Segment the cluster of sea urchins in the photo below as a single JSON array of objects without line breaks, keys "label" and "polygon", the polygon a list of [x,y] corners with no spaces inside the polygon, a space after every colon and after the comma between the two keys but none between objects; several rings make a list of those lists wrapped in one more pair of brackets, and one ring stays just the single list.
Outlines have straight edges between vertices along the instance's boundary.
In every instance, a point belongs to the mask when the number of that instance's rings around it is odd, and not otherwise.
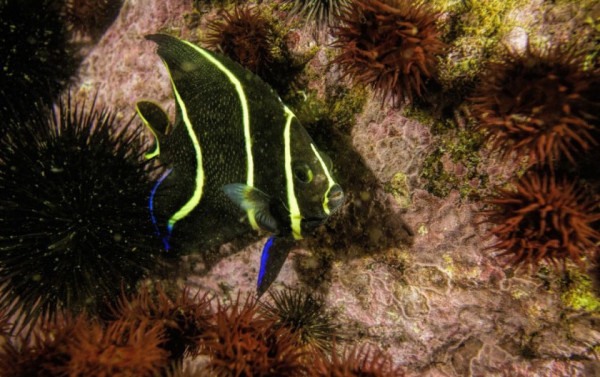
[{"label": "cluster of sea urchins", "polygon": [[[168,374],[174,376],[270,376],[274,377],[297,376],[360,376],[389,377],[402,375],[388,356],[379,350],[363,348],[345,352],[340,358],[334,350],[331,357],[318,347],[302,346],[297,324],[280,320],[291,313],[275,313],[279,321],[265,314],[254,298],[243,299],[239,296],[231,305],[215,302],[207,296],[191,297],[186,290],[174,296],[168,294],[158,286],[143,289],[140,294],[129,298],[123,297],[113,312],[114,317],[104,323],[92,320],[85,316],[60,318],[44,323],[29,338],[16,340],[9,338],[0,349],[0,368],[11,376],[17,377],[30,375],[59,376],[65,375],[126,376],[134,375],[142,377]],[[185,356],[203,356],[196,368],[181,369],[181,358]],[[280,295],[289,296],[293,291],[284,290]],[[295,313],[291,317],[300,318],[307,314]],[[307,332],[315,325],[307,324]],[[0,317],[0,326],[7,320]],[[279,304],[275,303],[271,306],[277,310]],[[299,310],[307,306],[302,305],[293,310]]]},{"label": "cluster of sea urchins", "polygon": [[399,104],[406,100],[411,101],[415,95],[421,96],[427,80],[432,77],[436,68],[436,56],[443,51],[444,45],[439,38],[441,34],[436,25],[437,16],[423,5],[415,5],[409,0],[384,1],[376,0],[355,0],[348,8],[342,17],[340,25],[334,28],[335,41],[333,45],[341,51],[332,62],[338,65],[343,75],[350,78],[356,83],[369,85],[385,100],[390,99]]},{"label": "cluster of sea urchins", "polygon": [[151,168],[143,158],[141,127],[133,128],[131,122],[119,123],[114,113],[84,104],[75,104],[68,98],[53,108],[42,106],[30,109],[37,114],[24,122],[15,120],[7,123],[0,138],[0,283],[0,310],[17,317],[17,325],[39,318],[53,318],[64,310],[102,314],[106,304],[122,290],[134,290],[137,282],[157,266],[160,246],[153,234],[153,227],[147,211],[147,199],[152,185]]},{"label": "cluster of sea urchins", "polygon": [[504,62],[492,63],[471,100],[471,109],[494,149],[504,157],[514,153],[519,157],[527,157],[532,170],[514,182],[514,190],[499,189],[489,202],[495,208],[487,212],[493,225],[491,232],[499,241],[494,245],[515,264],[536,264],[543,260],[555,262],[570,259],[578,263],[592,260],[600,241],[600,209],[596,199],[600,193],[593,193],[593,184],[583,184],[575,178],[581,173],[579,161],[588,159],[586,154],[598,146],[600,103],[600,97],[596,91],[600,83],[600,69],[593,66],[584,70],[583,54],[558,48],[543,50],[528,49],[525,53],[510,52]]}]

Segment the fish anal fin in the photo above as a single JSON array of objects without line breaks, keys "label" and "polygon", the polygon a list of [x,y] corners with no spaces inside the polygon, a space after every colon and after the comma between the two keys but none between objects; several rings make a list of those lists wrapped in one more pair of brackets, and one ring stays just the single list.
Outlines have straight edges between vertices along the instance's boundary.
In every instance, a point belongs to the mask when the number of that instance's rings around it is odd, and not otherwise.
[{"label": "fish anal fin", "polygon": [[262,251],[259,273],[257,283],[257,293],[258,297],[262,296],[276,279],[280,272],[284,263],[292,248],[294,241],[288,238],[273,236],[268,239]]}]

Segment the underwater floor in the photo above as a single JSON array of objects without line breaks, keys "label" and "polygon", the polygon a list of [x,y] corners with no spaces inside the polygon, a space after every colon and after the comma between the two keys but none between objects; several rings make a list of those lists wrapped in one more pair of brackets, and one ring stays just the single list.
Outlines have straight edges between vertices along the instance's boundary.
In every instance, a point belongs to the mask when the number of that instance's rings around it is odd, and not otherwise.
[{"label": "underwater floor", "polygon": [[[422,376],[600,376],[600,289],[597,285],[600,236],[600,172],[594,163],[600,141],[599,63],[600,5],[595,1],[539,0],[481,1],[435,0],[416,11],[405,11],[419,2],[389,1],[380,8],[364,0],[363,16],[351,34],[335,7],[353,7],[352,1],[298,1],[266,0],[245,2],[273,26],[269,39],[272,64],[259,73],[294,111],[316,143],[333,160],[333,173],[346,195],[344,206],[291,252],[270,291],[286,289],[312,292],[321,299],[341,335],[338,346],[372,345],[390,357],[396,369],[393,375]],[[166,33],[206,47],[226,31],[215,26],[232,15],[235,1],[125,0],[113,23],[96,39],[85,33],[77,35],[82,60],[70,89],[74,102],[96,98],[96,108],[110,108],[122,124],[135,115],[135,102],[152,98],[173,118],[175,109],[170,78],[156,53],[155,44],[144,39],[145,34]],[[255,292],[266,232],[215,248],[186,255],[164,285],[187,287],[189,295],[211,293],[226,305]],[[395,28],[384,31],[368,14],[389,7],[403,10],[415,28],[398,38],[405,38],[404,56],[394,61],[405,71],[398,77],[379,67],[375,57],[393,53],[393,47],[377,49],[377,43],[394,43]],[[572,123],[587,129],[542,136],[567,140],[559,147],[547,146],[532,136],[523,136],[524,129],[551,122],[552,110],[568,108]],[[562,78],[567,81],[558,92],[572,90],[576,102],[552,95],[553,84],[534,82],[539,77]],[[551,218],[557,223],[579,209],[577,220],[547,226],[544,211],[557,211],[571,198],[565,213]],[[585,194],[553,203],[549,198],[569,191],[574,180]],[[499,229],[529,216],[529,204],[541,210],[520,229]],[[558,177],[555,184],[533,183],[528,186],[521,180],[534,175]],[[531,234],[538,232],[572,244],[560,246]],[[353,42],[346,38],[362,28],[372,33]],[[191,369],[206,360],[187,357],[184,365]],[[365,58],[348,46],[352,44],[374,53]],[[321,13],[309,13],[319,3],[332,4]],[[144,148],[151,148],[152,134],[143,131]],[[519,121],[536,117],[541,121],[522,126]],[[389,10],[379,21],[400,16]],[[553,70],[553,64],[564,64],[568,68]],[[549,248],[540,256],[543,241]],[[571,73],[576,61],[580,71]]]}]

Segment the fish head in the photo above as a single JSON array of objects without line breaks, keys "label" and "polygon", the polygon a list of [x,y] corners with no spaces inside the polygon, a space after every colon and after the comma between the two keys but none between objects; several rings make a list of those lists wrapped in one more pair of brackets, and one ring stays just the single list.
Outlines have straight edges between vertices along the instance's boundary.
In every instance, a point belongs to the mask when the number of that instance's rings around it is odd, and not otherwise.
[{"label": "fish head", "polygon": [[[294,117],[290,125],[290,154],[289,163],[286,167],[288,210],[290,211],[291,227],[294,238],[298,239],[324,222],[332,214],[341,207],[344,201],[344,193],[341,187],[333,178],[331,159],[317,148],[310,136]],[[293,198],[289,197],[293,194]]]}]

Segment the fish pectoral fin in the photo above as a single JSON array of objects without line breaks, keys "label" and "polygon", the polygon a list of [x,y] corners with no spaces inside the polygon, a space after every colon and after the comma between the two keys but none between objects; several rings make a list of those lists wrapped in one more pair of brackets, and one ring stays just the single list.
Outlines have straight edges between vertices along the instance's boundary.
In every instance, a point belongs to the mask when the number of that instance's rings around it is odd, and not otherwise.
[{"label": "fish pectoral fin", "polygon": [[243,210],[247,212],[251,223],[255,221],[260,228],[270,232],[276,233],[278,229],[278,225],[276,220],[271,213],[269,209],[270,198],[267,194],[256,188],[240,183],[234,183],[223,186],[223,190],[230,200],[231,200]]},{"label": "fish pectoral fin", "polygon": [[155,139],[155,145],[151,152],[147,153],[145,156],[146,159],[150,159],[155,157],[160,154],[160,141],[171,131],[171,125],[165,111],[157,104],[151,101],[142,100],[136,103],[136,112],[144,124],[152,133]]},{"label": "fish pectoral fin", "polygon": [[258,297],[262,296],[276,279],[294,243],[294,241],[286,237],[271,236],[268,240],[264,247],[262,252],[259,273],[257,283],[257,293]]}]

